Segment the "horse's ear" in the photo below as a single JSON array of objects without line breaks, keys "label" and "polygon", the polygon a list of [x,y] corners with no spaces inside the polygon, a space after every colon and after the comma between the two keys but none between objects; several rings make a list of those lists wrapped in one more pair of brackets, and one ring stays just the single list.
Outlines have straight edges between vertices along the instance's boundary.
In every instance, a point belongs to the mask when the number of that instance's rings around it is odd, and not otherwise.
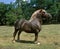
[{"label": "horse's ear", "polygon": [[41,8],[39,12],[42,12],[42,10]]}]

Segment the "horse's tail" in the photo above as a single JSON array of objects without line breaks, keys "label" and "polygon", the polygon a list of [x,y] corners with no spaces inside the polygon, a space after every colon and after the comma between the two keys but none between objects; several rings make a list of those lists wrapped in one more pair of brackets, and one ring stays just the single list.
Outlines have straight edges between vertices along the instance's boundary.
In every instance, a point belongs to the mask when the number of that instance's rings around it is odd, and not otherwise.
[{"label": "horse's tail", "polygon": [[15,29],[18,29],[18,26],[17,28],[19,20],[17,19],[14,24]]}]

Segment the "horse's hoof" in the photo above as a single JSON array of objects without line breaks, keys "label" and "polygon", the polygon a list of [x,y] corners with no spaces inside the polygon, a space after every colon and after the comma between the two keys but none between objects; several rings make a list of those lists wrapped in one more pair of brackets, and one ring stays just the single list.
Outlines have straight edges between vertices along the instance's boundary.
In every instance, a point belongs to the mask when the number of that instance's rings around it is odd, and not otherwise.
[{"label": "horse's hoof", "polygon": [[37,44],[39,45],[42,44],[38,42]]},{"label": "horse's hoof", "polygon": [[12,40],[13,43],[15,43],[15,40]]},{"label": "horse's hoof", "polygon": [[33,43],[40,45],[42,43],[36,42]]}]

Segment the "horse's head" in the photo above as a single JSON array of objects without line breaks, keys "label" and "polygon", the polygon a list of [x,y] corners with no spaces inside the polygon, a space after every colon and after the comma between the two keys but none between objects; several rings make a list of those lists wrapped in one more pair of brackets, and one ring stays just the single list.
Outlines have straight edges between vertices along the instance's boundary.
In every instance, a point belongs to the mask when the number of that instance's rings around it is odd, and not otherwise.
[{"label": "horse's head", "polygon": [[41,19],[51,19],[52,18],[51,14],[47,12],[47,11],[43,9],[40,9],[36,11],[32,14],[30,21],[31,21],[36,18]]},{"label": "horse's head", "polygon": [[47,19],[52,19],[52,15],[45,10],[44,9],[40,9],[39,14],[40,12],[41,17]]},{"label": "horse's head", "polygon": [[44,9],[40,9],[39,13],[40,13],[42,20],[45,21],[49,23],[51,23],[52,15],[45,10]]}]

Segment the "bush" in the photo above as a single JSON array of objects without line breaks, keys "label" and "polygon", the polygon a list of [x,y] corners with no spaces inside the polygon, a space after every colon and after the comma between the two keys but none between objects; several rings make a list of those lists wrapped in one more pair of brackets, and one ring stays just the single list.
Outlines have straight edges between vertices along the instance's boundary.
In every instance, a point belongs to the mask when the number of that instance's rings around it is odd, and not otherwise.
[{"label": "bush", "polygon": [[14,13],[10,12],[6,13],[6,24],[9,25],[13,25],[15,21],[17,18],[17,17]]}]

